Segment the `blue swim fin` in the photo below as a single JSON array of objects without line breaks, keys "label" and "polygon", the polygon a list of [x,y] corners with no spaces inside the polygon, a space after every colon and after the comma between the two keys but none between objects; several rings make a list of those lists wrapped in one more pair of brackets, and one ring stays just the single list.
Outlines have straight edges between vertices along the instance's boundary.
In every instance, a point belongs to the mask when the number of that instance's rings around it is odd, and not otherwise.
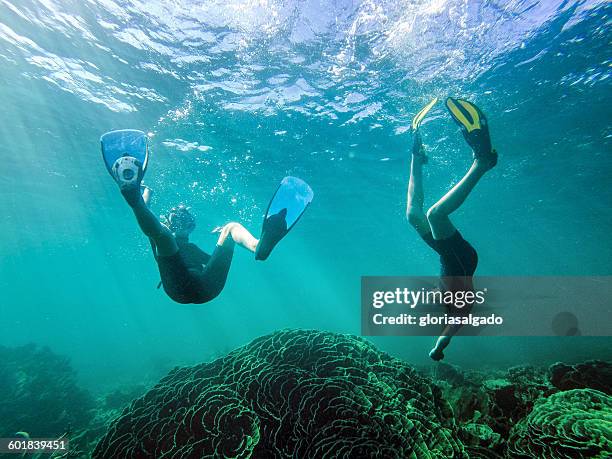
[{"label": "blue swim fin", "polygon": [[139,187],[146,170],[148,163],[148,141],[145,133],[138,130],[118,130],[105,133],[100,139],[103,158],[108,171],[123,191],[129,188],[134,188]]},{"label": "blue swim fin", "polygon": [[297,222],[312,201],[314,194],[310,186],[305,182],[299,178],[288,176],[283,179],[271,200],[268,206],[262,227],[262,231],[259,242],[256,249],[255,256],[256,260],[266,260],[275,246],[291,229]]}]

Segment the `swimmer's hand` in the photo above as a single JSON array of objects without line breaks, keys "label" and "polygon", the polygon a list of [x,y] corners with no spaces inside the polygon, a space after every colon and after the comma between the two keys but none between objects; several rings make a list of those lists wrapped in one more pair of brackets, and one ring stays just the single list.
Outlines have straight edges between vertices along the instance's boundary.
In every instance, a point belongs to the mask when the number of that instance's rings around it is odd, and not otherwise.
[{"label": "swimmer's hand", "polygon": [[429,352],[429,356],[435,361],[439,361],[443,359],[444,355],[443,350],[447,347],[451,340],[450,336],[443,336],[445,335],[439,337],[433,349]]},{"label": "swimmer's hand", "polygon": [[211,235],[216,233],[221,234],[225,234],[226,237],[230,232],[233,226],[235,226],[235,223],[229,223],[222,226],[217,226],[211,231]]},{"label": "swimmer's hand", "polygon": [[236,227],[236,225],[241,226],[234,222],[230,222],[222,226],[218,226],[213,229],[211,233],[218,233],[219,237],[217,243],[218,246],[223,245],[229,236],[233,241],[233,236],[231,236],[232,228]]},{"label": "swimmer's hand", "polygon": [[430,358],[431,358],[435,361],[439,361],[443,359],[444,358],[444,354],[442,350],[437,347],[434,347],[429,353]]}]

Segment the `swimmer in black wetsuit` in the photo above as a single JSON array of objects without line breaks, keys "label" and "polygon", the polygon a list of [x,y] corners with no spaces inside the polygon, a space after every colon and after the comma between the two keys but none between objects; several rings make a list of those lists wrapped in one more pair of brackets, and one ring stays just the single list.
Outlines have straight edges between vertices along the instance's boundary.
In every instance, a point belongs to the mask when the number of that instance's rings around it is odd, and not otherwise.
[{"label": "swimmer in black wetsuit", "polygon": [[[497,153],[491,147],[486,117],[475,105],[463,100],[449,98],[446,104],[453,117],[461,126],[464,136],[474,152],[474,160],[472,166],[461,180],[425,213],[423,209],[424,197],[422,178],[422,166],[427,162],[418,128],[420,121],[414,125],[414,140],[412,152],[411,166],[407,197],[407,217],[409,222],[428,245],[440,255],[441,271],[441,289],[448,291],[467,291],[473,289],[472,278],[478,264],[478,254],[469,242],[465,240],[451,222],[449,215],[460,207],[481,178],[497,164]],[[442,332],[429,354],[431,358],[437,361],[444,358],[443,352],[459,329],[460,325],[449,325]],[[469,313],[469,307],[462,312]]]},{"label": "swimmer in black wetsuit", "polygon": [[219,234],[216,247],[211,256],[189,241],[189,235],[195,228],[195,220],[185,206],[174,207],[161,223],[148,206],[152,191],[142,183],[149,161],[148,135],[142,131],[133,129],[123,129],[106,132],[100,139],[103,160],[107,170],[118,186],[123,197],[132,210],[142,232],[149,238],[161,277],[161,284],[169,297],[180,303],[205,303],[217,297],[224,288],[232,260],[235,244],[253,252],[256,260],[263,261],[267,259],[280,240],[284,238],[304,213],[314,198],[314,192],[306,182],[298,177],[288,176],[283,178],[268,205],[262,226],[260,239],[255,238],[242,224],[231,222],[212,231]]},{"label": "swimmer in black wetsuit", "polygon": [[173,208],[162,223],[147,207],[152,193],[149,188],[143,187],[142,195],[138,189],[121,191],[133,211],[141,230],[150,239],[161,277],[161,282],[167,295],[178,303],[204,303],[210,301],[220,294],[224,287],[232,261],[235,243],[252,252],[256,251],[259,240],[240,224],[233,221],[212,231],[219,234],[218,241],[211,256],[189,241],[189,235],[195,228],[195,219],[183,205]]}]

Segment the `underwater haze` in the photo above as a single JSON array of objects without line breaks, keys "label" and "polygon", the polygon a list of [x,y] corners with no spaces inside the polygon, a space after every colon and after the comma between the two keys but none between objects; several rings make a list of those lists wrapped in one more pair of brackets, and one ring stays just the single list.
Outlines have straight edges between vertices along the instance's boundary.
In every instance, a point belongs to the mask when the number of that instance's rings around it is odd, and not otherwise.
[{"label": "underwater haze", "polygon": [[[485,177],[452,220],[480,254],[477,275],[612,275],[612,177],[611,4],[606,1],[329,0],[243,1],[0,0],[0,207],[0,344],[10,346],[36,342],[70,358],[83,384],[97,388],[157,379],[175,365],[207,361],[260,336],[288,326],[360,334],[360,277],[366,275],[438,275],[439,259],[418,237],[405,218],[412,116],[433,97],[459,96],[475,102],[488,116],[493,143],[500,155],[498,167]],[[151,207],[160,215],[181,202],[191,207],[198,225],[191,239],[210,253],[217,239],[209,231],[229,221],[240,221],[257,236],[269,199],[284,175],[300,176],[312,186],[316,196],[308,211],[265,263],[255,262],[251,253],[237,248],[225,291],[212,302],[202,305],[177,305],[156,287],[160,277],[149,245],[101,160],[99,138],[105,131],[137,128],[149,134],[151,154],[145,183],[155,191]],[[446,361],[464,366],[497,366],[612,358],[610,338],[512,338],[458,337],[446,352]],[[442,104],[437,104],[421,128],[430,160],[425,170],[426,206],[433,203],[468,169],[472,154]],[[433,338],[380,338],[371,338],[376,345],[411,364],[427,364]]]}]

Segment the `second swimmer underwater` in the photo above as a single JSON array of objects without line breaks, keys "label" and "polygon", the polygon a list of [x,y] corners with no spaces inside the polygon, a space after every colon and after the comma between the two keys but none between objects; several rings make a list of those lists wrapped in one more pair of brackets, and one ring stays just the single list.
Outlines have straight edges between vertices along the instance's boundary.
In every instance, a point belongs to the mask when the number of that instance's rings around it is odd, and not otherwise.
[{"label": "second swimmer underwater", "polygon": [[188,207],[179,205],[171,209],[161,223],[149,208],[152,190],[141,184],[150,160],[147,136],[140,130],[119,130],[106,133],[101,138],[102,155],[107,169],[118,185],[122,195],[132,210],[142,232],[149,238],[164,290],[169,297],[179,303],[203,304],[217,297],[225,287],[236,244],[254,253],[256,260],[266,260],[275,246],[294,226],[313,200],[314,194],[310,186],[300,178],[286,177],[281,181],[268,206],[262,226],[261,236],[258,240],[241,223],[231,222],[214,228],[213,232],[219,234],[218,241],[212,254],[208,254],[188,239],[196,227],[196,222]]},{"label": "second swimmer underwater", "polygon": [[[474,104],[462,99],[449,98],[445,101],[450,114],[460,127],[466,141],[473,151],[473,163],[462,179],[425,212],[424,208],[423,167],[428,162],[424,150],[420,133],[420,125],[429,111],[438,100],[432,99],[413,119],[412,128],[414,136],[407,199],[406,215],[410,224],[427,245],[440,256],[440,289],[445,292],[462,292],[473,291],[473,278],[478,262],[478,254],[474,248],[455,227],[448,217],[462,205],[482,177],[497,164],[497,154],[491,145],[487,119],[482,111]],[[432,359],[438,361],[444,358],[444,349],[450,344],[451,338],[461,329],[461,324],[453,324],[445,327],[429,354]],[[454,314],[465,315],[470,313],[473,303],[462,308],[453,306],[449,308]]]}]

